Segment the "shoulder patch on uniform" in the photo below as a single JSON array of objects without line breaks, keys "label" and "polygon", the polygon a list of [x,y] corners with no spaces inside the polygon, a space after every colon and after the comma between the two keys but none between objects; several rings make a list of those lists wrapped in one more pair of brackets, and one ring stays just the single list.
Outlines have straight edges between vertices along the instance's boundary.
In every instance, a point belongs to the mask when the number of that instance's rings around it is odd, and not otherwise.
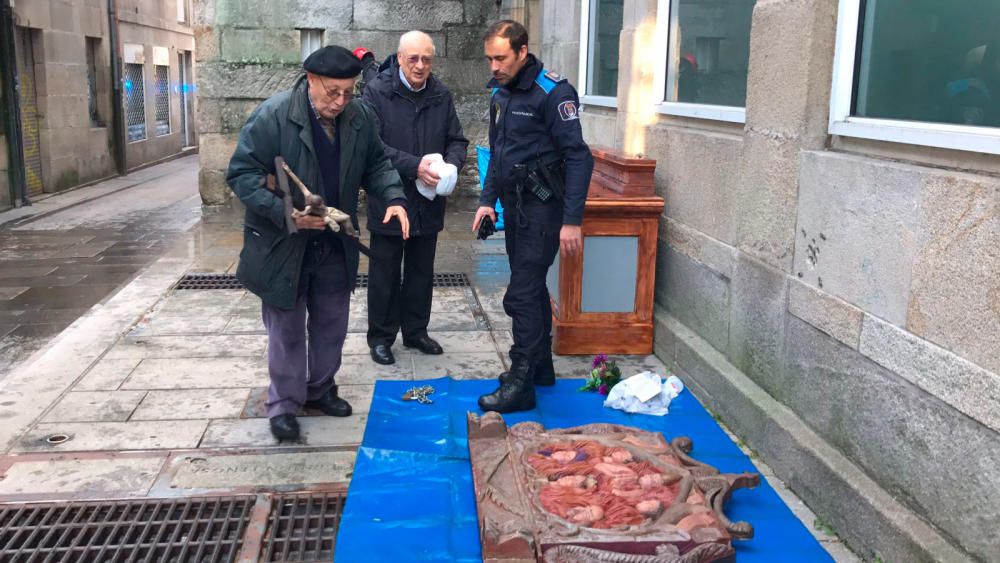
[{"label": "shoulder patch on uniform", "polygon": [[562,77],[543,68],[536,77],[535,82],[537,84],[541,87],[546,94],[551,93],[558,83],[565,80]]},{"label": "shoulder patch on uniform", "polygon": [[564,121],[579,120],[579,115],[577,106],[575,102],[571,100],[566,100],[559,104],[558,108],[560,117]]}]

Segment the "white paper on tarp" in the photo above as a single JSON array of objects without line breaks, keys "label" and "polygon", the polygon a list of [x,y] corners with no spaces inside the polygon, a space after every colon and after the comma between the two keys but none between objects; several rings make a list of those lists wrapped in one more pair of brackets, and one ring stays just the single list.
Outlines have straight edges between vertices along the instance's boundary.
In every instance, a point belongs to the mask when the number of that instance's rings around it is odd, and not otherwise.
[{"label": "white paper on tarp", "polygon": [[428,200],[433,200],[437,195],[446,196],[450,195],[453,191],[457,183],[457,169],[454,165],[444,162],[442,154],[434,153],[425,156],[424,158],[430,160],[431,164],[429,165],[430,171],[438,175],[439,179],[438,183],[436,187],[431,187],[422,182],[419,178],[416,181],[416,186],[419,193]]},{"label": "white paper on tarp", "polygon": [[659,416],[667,414],[670,402],[683,391],[684,385],[680,379],[672,375],[662,381],[659,375],[648,370],[623,380],[614,386],[610,391],[605,401],[604,406],[632,413],[649,414]]}]

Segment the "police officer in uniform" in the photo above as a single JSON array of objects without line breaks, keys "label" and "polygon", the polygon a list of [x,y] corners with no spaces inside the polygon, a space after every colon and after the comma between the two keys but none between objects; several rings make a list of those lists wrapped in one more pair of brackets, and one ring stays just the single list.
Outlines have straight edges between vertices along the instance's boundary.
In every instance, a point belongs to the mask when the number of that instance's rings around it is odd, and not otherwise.
[{"label": "police officer in uniform", "polygon": [[546,284],[546,274],[558,251],[567,256],[582,252],[581,223],[594,160],[583,138],[578,113],[579,100],[575,89],[562,77],[545,69],[540,61],[527,51],[528,35],[523,25],[511,20],[502,20],[492,25],[484,37],[484,49],[493,74],[489,132],[491,159],[473,226],[474,232],[487,215],[495,223],[494,205],[499,196],[504,209],[505,239],[511,277],[504,299],[504,310],[512,319],[514,343],[510,351],[511,369],[500,375],[500,388],[479,398],[479,405],[484,411],[509,412],[532,409],[535,405],[534,385],[553,385],[555,380],[551,346],[552,311]]}]

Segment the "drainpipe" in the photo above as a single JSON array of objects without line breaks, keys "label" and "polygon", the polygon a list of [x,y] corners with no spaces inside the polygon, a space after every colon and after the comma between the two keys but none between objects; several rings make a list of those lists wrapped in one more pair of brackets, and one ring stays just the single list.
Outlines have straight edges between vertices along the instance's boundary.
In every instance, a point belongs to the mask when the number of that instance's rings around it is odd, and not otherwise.
[{"label": "drainpipe", "polygon": [[8,148],[9,178],[11,202],[16,207],[32,204],[28,198],[22,146],[21,120],[18,95],[18,81],[14,34],[14,20],[10,0],[1,0],[0,5],[0,55],[0,75],[3,85],[0,95],[2,118]]},{"label": "drainpipe", "polygon": [[112,99],[112,130],[115,162],[119,176],[127,173],[124,107],[121,74],[122,67],[120,54],[119,25],[115,0],[108,0],[109,35]]}]

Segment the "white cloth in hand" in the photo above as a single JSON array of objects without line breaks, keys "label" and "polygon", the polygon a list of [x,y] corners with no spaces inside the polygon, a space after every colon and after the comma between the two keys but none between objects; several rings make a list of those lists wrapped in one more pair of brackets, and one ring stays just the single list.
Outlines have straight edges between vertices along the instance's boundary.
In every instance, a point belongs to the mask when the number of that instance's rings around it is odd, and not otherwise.
[{"label": "white cloth in hand", "polygon": [[605,401],[604,406],[633,413],[649,414],[659,416],[667,414],[669,403],[683,391],[684,386],[680,379],[672,375],[662,382],[660,376],[654,372],[645,371],[623,380],[614,386],[610,391]]},{"label": "white cloth in hand", "polygon": [[424,156],[424,159],[428,159],[431,163],[429,167],[430,171],[438,175],[439,179],[438,183],[436,187],[431,187],[425,184],[421,179],[417,178],[416,185],[418,192],[428,200],[433,200],[437,195],[446,196],[450,195],[453,191],[457,183],[457,169],[454,165],[444,162],[442,154],[435,153]]}]

